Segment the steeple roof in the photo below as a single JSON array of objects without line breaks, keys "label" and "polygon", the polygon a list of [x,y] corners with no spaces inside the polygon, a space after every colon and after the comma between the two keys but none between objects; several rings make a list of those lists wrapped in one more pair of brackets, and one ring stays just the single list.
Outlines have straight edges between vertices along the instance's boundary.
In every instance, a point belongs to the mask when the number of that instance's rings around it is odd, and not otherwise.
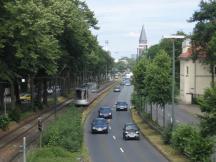
[{"label": "steeple roof", "polygon": [[143,24],[142,28],[139,40],[139,44],[147,44],[147,39],[146,32]]}]

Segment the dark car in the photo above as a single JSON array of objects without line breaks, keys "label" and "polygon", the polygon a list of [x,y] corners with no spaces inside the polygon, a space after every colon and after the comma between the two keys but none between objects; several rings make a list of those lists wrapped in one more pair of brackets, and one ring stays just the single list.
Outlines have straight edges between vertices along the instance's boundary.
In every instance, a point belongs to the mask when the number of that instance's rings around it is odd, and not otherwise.
[{"label": "dark car", "polygon": [[113,91],[116,92],[120,92],[121,90],[120,86],[115,86],[117,87],[114,87]]},{"label": "dark car", "polygon": [[135,139],[139,140],[140,138],[139,128],[133,123],[127,123],[124,125],[123,132],[123,139],[126,140],[131,139]]},{"label": "dark car", "polygon": [[108,123],[106,119],[102,118],[95,118],[92,123],[91,126],[91,130],[92,134],[95,133],[104,133],[108,134]]},{"label": "dark car", "polygon": [[128,110],[128,106],[127,102],[123,101],[117,101],[116,106],[116,111],[127,111]]},{"label": "dark car", "polygon": [[98,116],[101,118],[112,119],[112,111],[111,107],[105,106],[101,107],[100,108],[98,111]]}]

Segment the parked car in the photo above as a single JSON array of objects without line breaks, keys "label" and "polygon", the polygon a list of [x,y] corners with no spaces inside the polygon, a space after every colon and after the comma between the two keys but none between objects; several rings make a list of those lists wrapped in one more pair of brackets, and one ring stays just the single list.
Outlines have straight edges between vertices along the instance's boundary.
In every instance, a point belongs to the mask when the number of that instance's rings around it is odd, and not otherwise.
[{"label": "parked car", "polygon": [[31,94],[29,93],[22,93],[21,95],[20,93],[20,98],[21,102],[31,101]]},{"label": "parked car", "polygon": [[94,133],[103,133],[108,134],[108,126],[109,128],[107,120],[103,118],[96,118],[92,121],[91,126],[91,131],[92,135]]},{"label": "parked car", "polygon": [[117,87],[114,87],[113,91],[116,92],[120,92],[121,90],[120,86],[115,86]]},{"label": "parked car", "polygon": [[126,140],[131,139],[135,139],[139,140],[140,138],[139,128],[133,123],[126,123],[123,128],[123,139]]},{"label": "parked car", "polygon": [[127,111],[128,109],[128,103],[125,101],[117,101],[116,106],[116,111]]},{"label": "parked car", "polygon": [[101,109],[98,110],[98,117],[108,119],[112,119],[112,111],[111,107],[107,106],[103,106],[99,108]]}]

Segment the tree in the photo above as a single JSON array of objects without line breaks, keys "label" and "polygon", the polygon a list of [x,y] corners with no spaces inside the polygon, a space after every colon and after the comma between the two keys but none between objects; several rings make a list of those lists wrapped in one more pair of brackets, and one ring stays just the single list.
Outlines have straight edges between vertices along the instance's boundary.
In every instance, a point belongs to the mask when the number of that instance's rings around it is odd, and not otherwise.
[{"label": "tree", "polygon": [[216,135],[216,101],[216,86],[214,86],[214,87],[206,89],[206,90],[203,97],[201,97],[198,99],[198,103],[199,103],[201,107],[201,111],[204,112],[204,116],[201,116],[201,132],[203,135],[204,136],[212,136]]},{"label": "tree", "polygon": [[[165,128],[165,105],[171,101],[171,77],[170,72],[171,74],[171,60],[170,58],[164,50],[160,50],[157,54],[152,63],[147,67],[146,74],[146,81],[145,79],[146,90],[148,94],[149,101],[154,104],[159,105],[163,110],[163,125]],[[157,108],[158,110],[158,105]]]},{"label": "tree", "polygon": [[193,53],[196,59],[200,56],[205,57],[203,61],[203,63],[210,65],[209,67],[210,72],[212,76],[212,86],[214,86],[214,67],[216,64],[216,57],[214,44],[215,40],[216,26],[215,18],[216,12],[216,1],[211,0],[209,1],[204,1],[202,0],[200,3],[200,9],[199,11],[195,11],[189,21],[192,22],[197,22],[193,31],[192,38]]}]

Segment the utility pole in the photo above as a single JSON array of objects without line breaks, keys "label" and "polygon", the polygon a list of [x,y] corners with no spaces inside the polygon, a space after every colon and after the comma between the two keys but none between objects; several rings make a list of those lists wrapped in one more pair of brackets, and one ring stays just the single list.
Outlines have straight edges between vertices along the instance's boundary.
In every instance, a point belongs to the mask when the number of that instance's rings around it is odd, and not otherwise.
[{"label": "utility pole", "polygon": [[23,162],[26,162],[26,137],[23,137],[23,147],[22,145],[23,149]]}]

